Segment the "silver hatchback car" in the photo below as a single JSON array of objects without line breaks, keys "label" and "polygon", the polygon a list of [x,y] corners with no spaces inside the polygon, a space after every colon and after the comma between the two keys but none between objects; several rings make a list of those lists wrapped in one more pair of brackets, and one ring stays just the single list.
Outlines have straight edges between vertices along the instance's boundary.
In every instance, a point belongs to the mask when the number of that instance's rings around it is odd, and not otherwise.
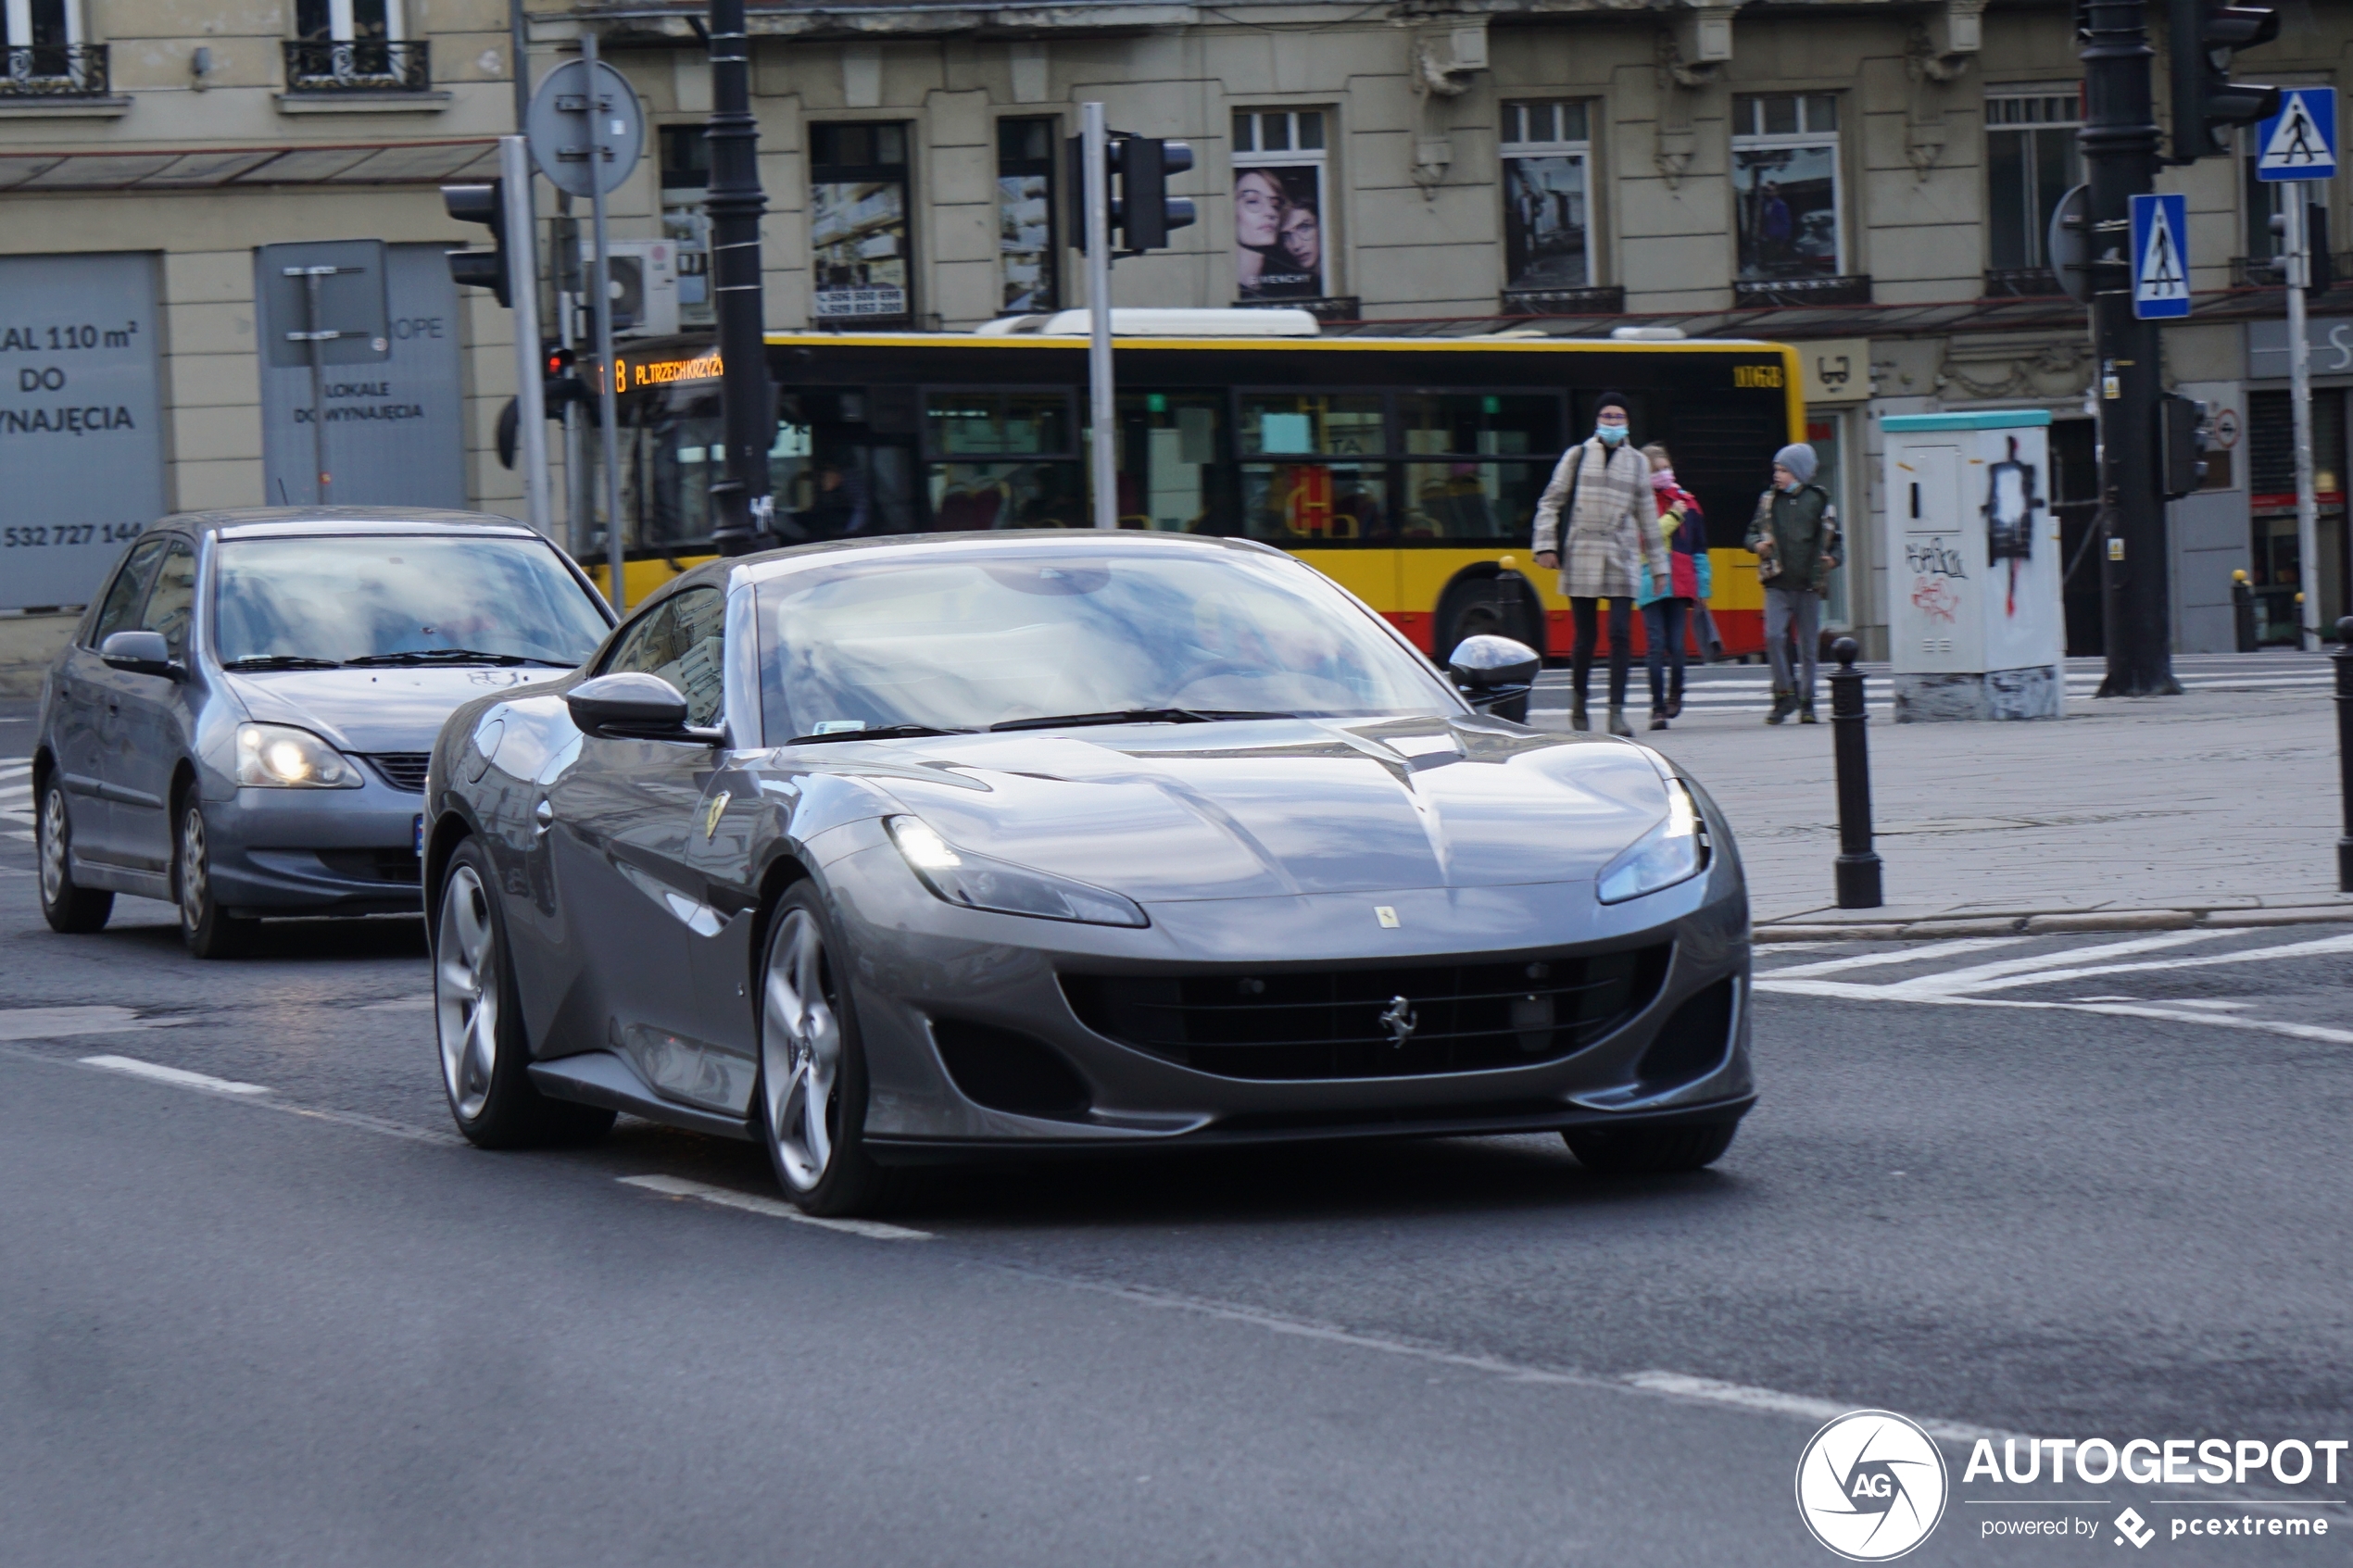
[{"label": "silver hatchback car", "polygon": [[592,583],[551,544],[503,517],[364,507],[193,513],[163,520],[132,545],[44,681],[32,772],[44,917],[59,932],[93,932],[106,924],[117,892],[175,901],[189,950],[200,957],[230,956],[248,946],[259,917],[420,912],[423,781],[434,739],[447,715],[468,700],[571,670],[602,641],[612,618]]}]

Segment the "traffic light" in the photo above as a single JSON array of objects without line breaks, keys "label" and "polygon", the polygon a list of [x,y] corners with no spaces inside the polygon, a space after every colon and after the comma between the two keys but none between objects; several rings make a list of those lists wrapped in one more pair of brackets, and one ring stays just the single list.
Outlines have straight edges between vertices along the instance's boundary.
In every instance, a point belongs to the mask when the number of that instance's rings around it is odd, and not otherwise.
[{"label": "traffic light", "polygon": [[491,288],[501,307],[512,307],[502,181],[442,185],[440,189],[447,215],[461,221],[484,224],[491,230],[494,242],[492,250],[453,250],[447,253],[451,275],[458,285]]},{"label": "traffic light", "polygon": [[2309,203],[2307,207],[2306,242],[2308,256],[2308,281],[2306,291],[2309,297],[2327,294],[2334,285],[2333,256],[2330,246],[2328,209],[2324,203]]},{"label": "traffic light", "polygon": [[2171,501],[2189,495],[2198,490],[2208,470],[2202,457],[2206,447],[2208,404],[2176,395],[2167,395],[2160,402],[2160,439],[2163,494]]},{"label": "traffic light", "polygon": [[547,345],[544,350],[545,373],[543,383],[543,395],[546,413],[549,419],[560,419],[563,408],[570,405],[586,406],[595,401],[595,394],[578,371],[576,350],[556,345]]},{"label": "traffic light", "polygon": [[[1106,156],[1110,205],[1107,226],[1114,253],[1131,255],[1166,246],[1170,231],[1195,223],[1198,215],[1192,199],[1166,195],[1167,176],[1193,168],[1193,151],[1185,142],[1113,133],[1107,141]],[[1087,187],[1082,137],[1068,138],[1067,159],[1072,244],[1083,253],[1087,248]]]},{"label": "traffic light", "polygon": [[1119,195],[1114,206],[1114,225],[1127,251],[1141,252],[1166,246],[1170,231],[1195,223],[1197,216],[1193,201],[1166,195],[1167,176],[1191,169],[1194,161],[1191,147],[1182,141],[1127,136],[1112,144],[1114,165],[1119,178]]},{"label": "traffic light", "polygon": [[2231,131],[2276,114],[2282,95],[2278,88],[2232,81],[2229,71],[2234,54],[2274,39],[2280,31],[2280,19],[2271,6],[2230,4],[2223,0],[2169,0],[2174,163],[2189,163],[2205,157],[2231,154]]}]

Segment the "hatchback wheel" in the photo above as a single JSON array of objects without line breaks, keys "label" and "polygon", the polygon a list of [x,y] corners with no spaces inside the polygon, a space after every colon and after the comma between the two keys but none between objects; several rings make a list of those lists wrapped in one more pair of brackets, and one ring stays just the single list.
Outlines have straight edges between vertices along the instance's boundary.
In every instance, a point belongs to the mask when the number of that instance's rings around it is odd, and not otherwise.
[{"label": "hatchback wheel", "polygon": [[770,929],[761,985],[759,1081],[755,1099],[760,1132],[780,1184],[793,1203],[811,1214],[843,1215],[864,1211],[883,1202],[889,1173],[874,1164],[862,1134],[866,1096],[864,1064],[844,979],[847,968],[816,890],[805,881],[787,889],[776,907]]},{"label": "hatchback wheel", "polygon": [[53,930],[65,934],[88,934],[103,929],[110,915],[115,895],[108,891],[81,888],[73,882],[70,859],[71,831],[63,785],[53,780],[46,784],[37,822],[40,902],[44,918]]},{"label": "hatchback wheel", "polygon": [[591,1141],[610,1129],[614,1111],[551,1099],[538,1092],[528,1076],[528,1049],[518,1009],[502,915],[492,889],[488,859],[477,842],[469,839],[454,853],[443,888],[434,940],[434,1010],[444,1084],[453,1118],[465,1137],[479,1147],[497,1148]]},{"label": "hatchback wheel", "polygon": [[233,915],[220,906],[211,874],[208,832],[201,804],[192,797],[182,804],[174,873],[183,941],[193,956],[206,960],[240,957],[251,949],[259,922]]}]

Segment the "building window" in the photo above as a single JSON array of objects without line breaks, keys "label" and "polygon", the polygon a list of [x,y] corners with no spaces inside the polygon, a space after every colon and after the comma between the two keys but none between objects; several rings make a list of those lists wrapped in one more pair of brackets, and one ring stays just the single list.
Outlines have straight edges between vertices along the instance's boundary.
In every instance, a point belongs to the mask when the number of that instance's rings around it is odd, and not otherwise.
[{"label": "building window", "polygon": [[107,47],[84,43],[80,0],[0,0],[0,95],[100,95],[107,91]]},{"label": "building window", "polygon": [[2075,83],[1990,91],[1986,101],[1987,188],[1990,267],[1999,272],[2047,270],[2046,240],[2051,218],[2062,194],[2085,179],[2077,138],[2081,121],[2081,90]]},{"label": "building window", "polygon": [[1326,116],[1322,110],[1239,110],[1234,116],[1234,170],[1235,257],[1237,294],[1242,303],[1324,298],[1331,293],[1325,218],[1327,158]]},{"label": "building window", "polygon": [[672,125],[661,127],[661,183],[663,191],[702,189],[709,184],[710,160],[704,125]]},{"label": "building window", "polygon": [[998,178],[1000,288],[1000,310],[1006,314],[1051,311],[1057,307],[1056,250],[1054,240],[1054,159],[1057,122],[1050,118],[1009,118],[998,121]]},{"label": "building window", "polygon": [[826,321],[901,320],[912,315],[910,268],[909,128],[904,122],[821,123],[811,125],[812,179],[813,316]]},{"label": "building window", "polygon": [[1838,277],[1845,273],[1839,186],[1838,102],[1834,94],[1775,94],[1735,97],[1731,153],[1736,217],[1738,275],[1742,280],[1763,281]]},{"label": "building window", "polygon": [[1526,101],[1503,104],[1502,156],[1504,169],[1507,286],[1516,289],[1584,288],[1592,282],[1588,217],[1591,155],[1588,104],[1581,101]]},{"label": "building window", "polygon": [[299,40],[316,42],[393,41],[404,37],[399,0],[296,0],[296,33]]}]

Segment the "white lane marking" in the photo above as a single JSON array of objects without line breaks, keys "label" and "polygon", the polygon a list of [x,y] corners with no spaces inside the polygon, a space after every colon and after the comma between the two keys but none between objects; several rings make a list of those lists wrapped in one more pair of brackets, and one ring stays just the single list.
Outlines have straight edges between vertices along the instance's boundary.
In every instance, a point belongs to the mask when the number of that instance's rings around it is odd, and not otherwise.
[{"label": "white lane marking", "polygon": [[[2353,951],[2353,935],[2343,935],[2294,944],[2161,960],[2060,969],[2001,979],[1953,988],[1976,993],[2108,974],[2210,966]],[[1906,981],[1891,990],[1910,985]],[[2214,935],[2232,935],[2228,930]]]},{"label": "white lane marking", "polygon": [[1885,988],[1911,995],[1984,989],[1989,982],[2025,972],[2059,972],[2074,969],[2082,960],[2154,950],[2213,940],[2237,934],[2228,930],[2176,932],[2081,948],[2050,951],[1893,982]]},{"label": "white lane marking", "polygon": [[[1853,1403],[1827,1400],[1664,1371],[1645,1371],[1626,1375],[1621,1381],[1631,1386],[1680,1399],[1701,1400],[1751,1410],[1793,1415],[1814,1421],[1828,1421],[1860,1408]],[[1963,1442],[2019,1436],[1995,1429],[1935,1419],[1919,1423],[1931,1436]]]},{"label": "white lane marking", "polygon": [[265,1095],[274,1092],[268,1086],[236,1082],[126,1057],[103,1055],[80,1059],[82,1064],[148,1079],[182,1087],[238,1096]]},{"label": "white lane marking", "polygon": [[1900,950],[1873,953],[1759,971],[1755,978],[1811,976],[1859,968],[1898,964],[2013,945],[2031,939],[2023,936],[1956,939],[1932,943],[1908,952]]},{"label": "white lane marking", "polygon": [[934,1240],[931,1233],[876,1222],[812,1216],[786,1202],[676,1177],[656,1174],[617,1178],[620,1183],[666,1196],[694,1198],[719,1206],[876,1239],[917,1241]]},{"label": "white lane marking", "polygon": [[[2229,1000],[2174,998],[2166,1005],[2200,1010],[2242,1010],[2253,1005],[2246,1002]],[[2119,996],[2108,996],[2092,998],[2077,998],[2082,1000],[2137,1002],[2142,998]]]},{"label": "white lane marking", "polygon": [[186,1017],[142,1018],[132,1009],[113,1005],[18,1009],[0,1011],[0,1041],[53,1039],[81,1035],[133,1032],[178,1025],[191,1021]]},{"label": "white lane marking", "polygon": [[[2212,1012],[2179,1010],[2145,1004],[2045,1001],[1931,993],[1907,994],[1894,986],[1826,980],[1796,980],[1768,988],[1792,994],[1859,1000],[1929,1006],[1970,1006],[2073,1011],[2108,1016],[2145,1018],[2274,1034],[2332,1044],[2353,1044],[2353,1032],[2284,1021],[2262,1020]],[[1768,989],[1762,980],[1753,983],[1757,990]]]}]

